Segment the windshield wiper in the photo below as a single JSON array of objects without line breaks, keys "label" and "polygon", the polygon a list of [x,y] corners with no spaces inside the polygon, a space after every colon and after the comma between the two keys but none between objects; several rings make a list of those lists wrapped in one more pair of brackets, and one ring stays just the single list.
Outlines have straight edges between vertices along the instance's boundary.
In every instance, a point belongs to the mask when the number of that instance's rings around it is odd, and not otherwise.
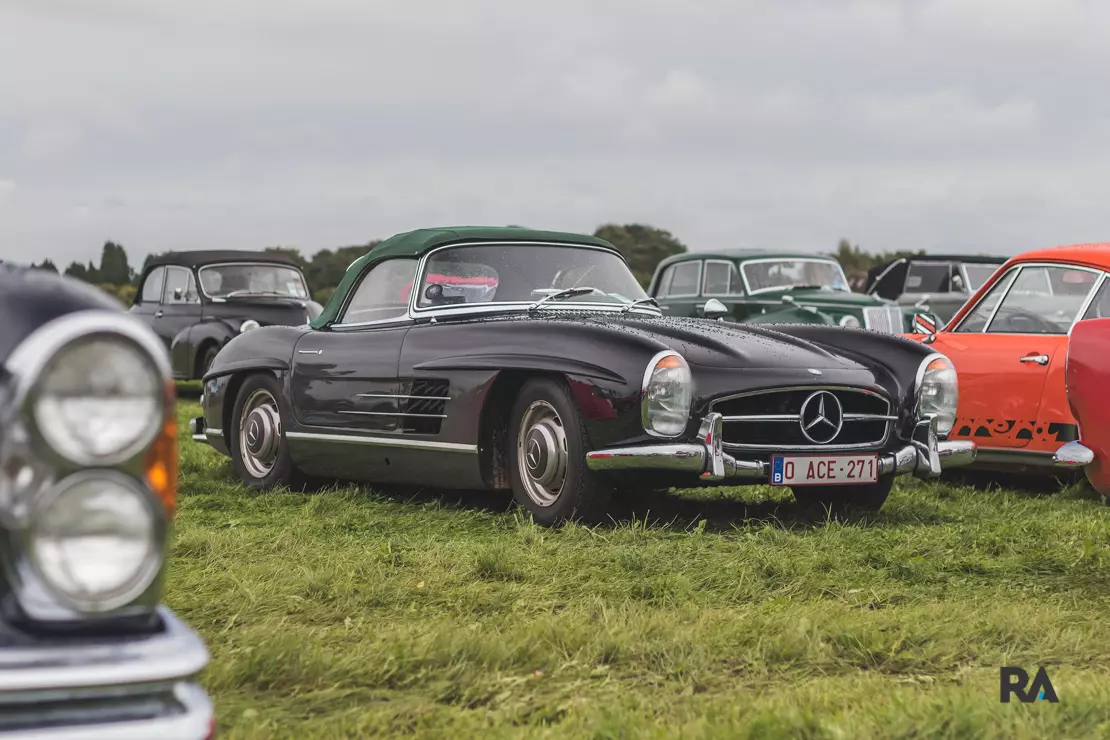
[{"label": "windshield wiper", "polygon": [[650,304],[659,307],[658,301],[652,297],[644,297],[646,298],[637,299],[622,308],[621,313],[629,312],[637,306]]},{"label": "windshield wiper", "polygon": [[547,295],[532,303],[527,310],[531,312],[537,309],[546,302],[551,301],[556,301],[596,292],[602,292],[592,287],[583,286],[564,289]]},{"label": "windshield wiper", "polygon": [[786,291],[801,290],[835,290],[835,288],[820,284],[794,284],[786,287]]},{"label": "windshield wiper", "polygon": [[232,291],[224,296],[224,298],[247,295],[268,296],[288,296],[288,294],[277,291],[258,291],[247,289],[242,289],[240,290]]}]

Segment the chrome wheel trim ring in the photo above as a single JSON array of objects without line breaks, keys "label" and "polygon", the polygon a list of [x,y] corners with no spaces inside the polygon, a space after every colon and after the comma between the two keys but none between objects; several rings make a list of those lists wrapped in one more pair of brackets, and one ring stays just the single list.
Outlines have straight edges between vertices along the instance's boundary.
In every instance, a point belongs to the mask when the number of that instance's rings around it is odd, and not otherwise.
[{"label": "chrome wheel trim ring", "polygon": [[281,442],[281,419],[276,400],[270,392],[264,389],[256,389],[248,398],[242,409],[238,433],[239,451],[245,468],[254,478],[263,478],[271,472],[277,460]]},{"label": "chrome wheel trim ring", "polygon": [[522,416],[518,432],[516,456],[520,479],[530,499],[539,507],[548,507],[556,503],[565,485],[569,456],[566,435],[562,421],[554,407],[548,401],[538,400],[531,404]]}]

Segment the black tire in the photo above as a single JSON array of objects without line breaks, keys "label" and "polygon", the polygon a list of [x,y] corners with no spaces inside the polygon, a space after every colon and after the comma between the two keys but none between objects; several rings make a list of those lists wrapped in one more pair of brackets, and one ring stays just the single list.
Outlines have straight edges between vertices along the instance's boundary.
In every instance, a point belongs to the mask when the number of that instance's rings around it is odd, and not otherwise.
[{"label": "black tire", "polygon": [[[613,490],[609,482],[587,467],[585,455],[591,448],[582,417],[564,382],[545,378],[528,380],[521,388],[511,414],[508,455],[513,493],[518,504],[530,513],[538,525],[551,526],[573,519],[596,521],[607,515]],[[553,450],[564,457],[552,457]]]},{"label": "black tire", "polygon": [[200,379],[207,373],[219,351],[219,347],[215,345],[209,345],[204,350],[201,357],[197,378]]},{"label": "black tire", "polygon": [[894,477],[888,477],[873,484],[859,485],[809,486],[792,487],[792,491],[798,504],[805,506],[819,506],[831,509],[838,509],[852,507],[874,511],[879,510],[888,498],[894,482]]},{"label": "black tire", "polygon": [[[287,414],[284,410],[280,385],[273,376],[259,374],[248,377],[241,386],[234,404],[230,427],[225,433],[235,471],[246,486],[258,490],[266,490],[281,486],[302,490],[308,483],[307,478],[293,465],[284,433]],[[254,423],[253,452],[250,425]],[[248,425],[244,433],[244,422]]]}]

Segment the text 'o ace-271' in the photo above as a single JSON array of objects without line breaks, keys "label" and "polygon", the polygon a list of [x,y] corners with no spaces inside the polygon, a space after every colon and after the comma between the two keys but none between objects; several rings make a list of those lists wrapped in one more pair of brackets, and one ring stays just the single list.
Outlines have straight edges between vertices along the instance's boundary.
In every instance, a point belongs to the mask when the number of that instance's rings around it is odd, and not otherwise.
[{"label": "text 'o ace-271'", "polygon": [[952,363],[925,345],[892,335],[820,325],[746,326],[697,318],[663,317],[612,244],[591,236],[515,228],[459,227],[412,231],[389,238],[352,264],[324,311],[309,325],[255,328],[230,340],[205,374],[201,416],[191,420],[191,436],[230,456],[238,474],[249,486],[301,485],[311,476],[462,489],[512,489],[517,501],[540,523],[605,516],[610,495],[619,487],[633,491],[705,484],[773,484],[789,486],[800,501],[881,507],[897,474],[937,477],[944,468],[971,463],[975,444],[948,440],[959,396]]}]

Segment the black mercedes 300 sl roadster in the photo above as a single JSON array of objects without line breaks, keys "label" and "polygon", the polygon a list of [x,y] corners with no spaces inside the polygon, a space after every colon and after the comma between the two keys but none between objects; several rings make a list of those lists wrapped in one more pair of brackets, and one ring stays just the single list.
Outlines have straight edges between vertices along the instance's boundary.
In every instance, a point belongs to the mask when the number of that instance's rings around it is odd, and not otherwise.
[{"label": "black mercedes 300 sl roadster", "polygon": [[207,649],[197,635],[160,603],[176,490],[178,457],[172,383],[167,355],[154,333],[124,312],[112,298],[88,285],[47,272],[0,265],[0,526],[0,737],[70,740],[196,740],[211,737],[214,727],[213,706],[195,679],[208,660]]},{"label": "black mercedes 300 sl roadster", "polygon": [[205,378],[202,416],[192,420],[192,436],[231,456],[239,476],[253,488],[303,484],[309,476],[461,489],[508,489],[541,524],[604,514],[608,495],[617,487],[639,490],[724,482],[790,486],[799,501],[881,507],[897,474],[936,477],[944,467],[968,464],[975,457],[972,443],[945,441],[957,404],[957,378],[951,362],[919,343],[867,331],[812,325],[756,327],[692,318],[664,318],[638,285],[621,255],[604,240],[579,235],[508,228],[463,227],[414,231],[390,238],[352,264],[325,310],[310,326],[261,328],[236,337],[218,354]]}]

